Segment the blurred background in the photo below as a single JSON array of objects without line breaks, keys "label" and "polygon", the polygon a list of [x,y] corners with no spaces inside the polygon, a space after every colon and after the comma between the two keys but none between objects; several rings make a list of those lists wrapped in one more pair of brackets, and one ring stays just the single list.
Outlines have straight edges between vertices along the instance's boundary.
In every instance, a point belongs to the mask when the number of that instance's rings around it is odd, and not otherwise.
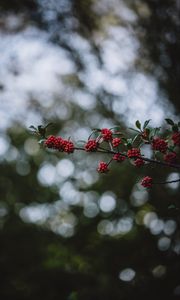
[{"label": "blurred background", "polygon": [[180,4],[178,0],[25,0],[0,0],[0,163],[1,167],[0,178],[0,298],[4,300],[9,299],[28,300],[32,299],[57,300],[108,300],[180,298],[180,187],[178,183],[162,186],[157,186],[148,192],[138,185],[139,178],[147,174],[160,181],[177,178],[177,172],[172,169],[148,167],[140,170],[135,169],[128,163],[113,165],[109,174],[100,176],[96,171],[98,161],[108,157],[95,154],[77,153],[70,155],[48,153],[40,148],[35,136],[30,134],[28,127],[53,122],[53,126],[49,128],[48,134],[59,134],[65,137],[71,136],[72,140],[86,140],[94,127],[108,127],[119,126],[123,128],[131,127],[137,119],[141,120],[152,119],[151,126],[164,126],[163,119],[169,117],[179,122],[180,104],[179,100],[180,84],[180,38]]}]

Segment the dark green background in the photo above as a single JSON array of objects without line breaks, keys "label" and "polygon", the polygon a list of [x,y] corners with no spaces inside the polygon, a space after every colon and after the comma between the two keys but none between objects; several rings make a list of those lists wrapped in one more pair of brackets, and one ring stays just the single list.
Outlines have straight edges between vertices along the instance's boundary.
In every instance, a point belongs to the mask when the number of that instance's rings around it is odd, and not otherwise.
[{"label": "dark green background", "polygon": [[[82,192],[96,191],[100,197],[106,191],[113,191],[117,198],[125,199],[127,207],[125,213],[117,199],[117,208],[111,213],[100,212],[95,218],[89,218],[83,215],[83,207],[74,205],[70,206],[69,211],[75,215],[78,221],[73,237],[66,238],[52,232],[47,224],[39,225],[23,222],[19,214],[22,208],[32,204],[52,204],[59,199],[57,186],[45,187],[41,185],[37,179],[37,173],[40,165],[45,161],[56,164],[63,155],[55,156],[42,150],[38,151],[37,155],[28,155],[23,148],[24,143],[30,136],[28,130],[17,120],[7,128],[6,134],[10,137],[11,145],[17,148],[19,152],[18,160],[22,160],[29,164],[31,172],[23,176],[17,172],[17,161],[9,162],[5,159],[1,159],[0,186],[0,200],[1,210],[5,209],[7,213],[0,216],[0,298],[4,300],[8,299],[81,300],[92,300],[101,299],[105,300],[146,299],[178,299],[180,295],[177,288],[180,284],[180,252],[174,251],[175,246],[180,244],[179,189],[171,189],[166,186],[156,186],[150,191],[148,202],[139,207],[134,207],[131,203],[130,198],[132,190],[138,179],[147,172],[157,180],[164,180],[172,170],[162,168],[158,169],[150,168],[137,171],[127,164],[121,167],[114,165],[109,175],[100,177],[92,186],[79,187],[77,178],[73,177],[66,179],[76,184]],[[135,31],[140,43],[139,58],[136,63],[136,70],[152,76],[157,80],[161,93],[166,96],[175,108],[175,119],[178,119],[180,108],[179,96],[180,78],[180,21],[179,17],[180,7],[178,1],[168,0],[130,1],[124,1],[138,16]],[[51,42],[66,50],[69,56],[76,66],[76,73],[64,80],[66,85],[85,92],[87,88],[81,80],[79,73],[87,67],[83,60],[83,53],[76,52],[68,41],[68,34],[78,33],[91,44],[93,56],[98,60],[99,68],[103,66],[101,49],[94,42],[93,36],[96,31],[101,35],[100,21],[101,17],[92,10],[92,2],[99,2],[90,0],[55,1],[63,5],[58,12],[56,20],[50,22],[45,19],[38,1],[20,1],[16,0],[6,1],[0,0],[1,32],[9,34],[8,30],[3,25],[8,15],[24,16],[23,26],[14,30],[21,32],[25,26],[31,25],[50,33],[49,38]],[[117,220],[124,216],[136,216],[139,210],[154,211],[163,221],[174,220],[177,225],[176,231],[170,236],[171,242],[170,247],[165,251],[158,250],[157,240],[166,234],[153,235],[146,227],[135,222],[131,231],[126,234],[112,236],[99,234],[96,227],[102,219]],[[76,106],[71,104],[71,119],[88,127],[87,114],[91,117],[95,112],[99,114],[99,120],[106,118],[116,125],[125,126],[122,118],[111,110],[111,102],[117,96],[100,89],[94,96],[97,100],[96,108],[88,113]],[[52,128],[52,133],[66,132],[66,126],[74,126],[65,121],[59,120],[57,116],[53,116],[37,104],[36,99],[31,99],[34,110],[42,114],[46,122],[51,121],[55,124]],[[80,172],[92,167],[83,154],[70,157]],[[137,272],[135,278],[129,282],[119,280],[119,272],[128,267],[133,269]],[[166,272],[157,276],[153,276],[153,269],[158,266],[164,266]],[[78,21],[79,27],[69,29],[67,21],[73,17]],[[128,27],[128,23],[124,24],[120,17],[111,16],[117,24]],[[141,12],[147,5],[149,13],[146,17]],[[62,99],[54,99],[54,107],[58,106]],[[1,90],[7,88],[1,84]],[[94,161],[100,159],[96,155]],[[78,165],[81,160],[85,163]]]}]

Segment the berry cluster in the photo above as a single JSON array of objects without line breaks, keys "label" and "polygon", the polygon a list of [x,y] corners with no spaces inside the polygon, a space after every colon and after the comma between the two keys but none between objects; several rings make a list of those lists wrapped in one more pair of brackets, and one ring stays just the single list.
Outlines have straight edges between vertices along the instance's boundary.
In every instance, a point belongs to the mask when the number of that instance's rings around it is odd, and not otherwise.
[{"label": "berry cluster", "polygon": [[128,159],[129,158],[136,158],[141,157],[140,149],[136,148],[131,148],[133,149],[129,149],[127,152]]},{"label": "berry cluster", "polygon": [[134,160],[134,164],[136,167],[140,167],[144,165],[145,163],[142,158],[137,158],[139,159]]},{"label": "berry cluster", "polygon": [[108,166],[108,164],[102,161],[100,162],[99,163],[97,170],[98,172],[103,173],[107,173],[109,171]]},{"label": "berry cluster", "polygon": [[85,145],[84,147],[85,151],[89,152],[93,152],[97,150],[99,145],[99,144],[95,139],[92,139],[88,140],[88,141]]},{"label": "berry cluster", "polygon": [[122,142],[120,138],[116,137],[117,138],[113,138],[112,141],[112,146],[115,148],[119,146]]},{"label": "berry cluster", "polygon": [[59,150],[61,143],[61,137],[56,137],[52,135],[51,136],[50,135],[46,141],[45,141],[44,145],[48,148],[55,149]]},{"label": "berry cluster", "polygon": [[165,140],[158,137],[159,138],[154,138],[152,141],[152,146],[153,150],[160,151],[162,153],[166,153],[168,146],[167,142]]},{"label": "berry cluster", "polygon": [[151,177],[147,176],[143,178],[141,182],[141,185],[144,187],[148,188],[152,187],[152,183],[153,181]]},{"label": "berry cluster", "polygon": [[111,141],[112,139],[112,134],[113,134],[112,130],[106,128],[102,128],[104,129],[101,129],[101,134],[103,138],[104,141]]},{"label": "berry cluster", "polygon": [[66,140],[60,137],[56,137],[52,135],[48,137],[44,143],[45,147],[52,149],[55,149],[59,151],[68,153],[69,154],[74,152],[75,148],[74,144],[70,140]]},{"label": "berry cluster", "polygon": [[122,153],[117,153],[113,155],[112,159],[118,162],[123,162],[126,158],[126,156],[121,154]]},{"label": "berry cluster", "polygon": [[[49,124],[44,127],[42,125],[37,128],[31,126],[35,134],[41,137],[40,143],[43,143],[46,148],[52,149],[70,154],[77,150],[83,150],[87,152],[96,152],[105,153],[110,156],[109,162],[100,161],[96,170],[100,173],[108,173],[110,164],[114,161],[115,162],[121,163],[127,159],[129,159],[134,166],[139,168],[146,164],[151,163],[161,165],[159,164],[180,168],[180,165],[176,164],[177,160],[178,148],[176,152],[176,147],[180,145],[180,122],[176,124],[171,119],[166,119],[166,121],[172,128],[170,135],[165,139],[158,136],[159,128],[155,128],[155,129],[147,127],[150,120],[145,121],[142,127],[139,121],[136,121],[136,135],[134,138],[126,139],[122,133],[112,128],[110,129],[106,128],[98,129],[94,129],[87,141],[84,143],[83,147],[75,147],[74,143],[69,138],[68,140],[64,139],[60,136],[56,137],[53,134],[46,138],[46,129]],[[152,150],[160,153],[158,162],[156,158],[150,159],[141,155],[141,145],[148,144],[152,146]],[[146,176],[141,180],[141,186],[150,188],[153,183],[152,177]],[[157,157],[155,152],[153,157]]]},{"label": "berry cluster", "polygon": [[174,143],[174,145],[179,146],[180,146],[180,132],[176,132],[172,135],[172,139]]},{"label": "berry cluster", "polygon": [[171,152],[164,155],[164,161],[166,161],[168,163],[174,163],[176,161],[177,155],[175,152]]},{"label": "berry cluster", "polygon": [[72,142],[68,140],[63,140],[62,145],[63,145],[62,148],[63,146],[63,151],[69,154],[74,152],[75,148],[73,142]]}]

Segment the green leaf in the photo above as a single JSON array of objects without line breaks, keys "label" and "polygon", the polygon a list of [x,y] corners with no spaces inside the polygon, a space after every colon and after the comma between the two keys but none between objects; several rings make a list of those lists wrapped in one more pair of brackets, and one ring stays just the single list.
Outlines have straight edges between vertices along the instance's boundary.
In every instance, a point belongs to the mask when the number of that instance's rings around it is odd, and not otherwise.
[{"label": "green leaf", "polygon": [[121,140],[125,142],[127,142],[127,139],[124,137],[122,137]]},{"label": "green leaf", "polygon": [[131,139],[127,139],[126,145],[128,149],[131,149],[132,147],[132,142],[134,141],[130,138]]},{"label": "green leaf", "polygon": [[119,126],[115,126],[109,129],[111,130],[115,130],[119,131],[120,129],[120,127]]},{"label": "green leaf", "polygon": [[153,137],[156,136],[159,132],[161,128],[162,127],[158,127],[150,129],[149,139],[155,138]]},{"label": "green leaf", "polygon": [[133,144],[139,136],[139,134],[138,134],[136,135],[135,135],[132,141]]},{"label": "green leaf", "polygon": [[46,139],[42,139],[38,141],[39,144],[43,144],[44,143]]},{"label": "green leaf", "polygon": [[167,123],[168,124],[173,126],[174,124],[173,120],[166,118],[165,120]]},{"label": "green leaf", "polygon": [[141,130],[141,124],[138,119],[135,123],[136,127]]},{"label": "green leaf", "polygon": [[145,128],[144,132],[145,132],[147,136],[147,140],[149,138],[150,132],[153,130],[149,128]]},{"label": "green leaf", "polygon": [[133,141],[131,137],[130,139],[127,139],[127,143],[131,143],[131,145]]},{"label": "green leaf", "polygon": [[99,136],[99,133],[97,132],[101,130],[96,131],[98,130],[93,130],[90,135],[89,134],[88,140],[91,139],[91,138],[93,135],[95,139],[96,138]]},{"label": "green leaf", "polygon": [[128,149],[132,149],[132,143],[127,143],[126,145]]},{"label": "green leaf", "polygon": [[97,128],[93,128],[92,131],[101,131],[101,129]]},{"label": "green leaf", "polygon": [[69,295],[68,300],[78,300],[78,293],[74,291]]},{"label": "green leaf", "polygon": [[180,127],[180,122],[178,122],[178,127]]},{"label": "green leaf", "polygon": [[143,129],[145,129],[151,120],[150,118],[149,120],[147,120],[144,122]]},{"label": "green leaf", "polygon": [[174,209],[178,210],[178,208],[174,205],[176,204],[172,204],[168,206],[168,209]]},{"label": "green leaf", "polygon": [[54,124],[51,122],[49,123],[44,127],[45,129]]},{"label": "green leaf", "polygon": [[172,130],[175,132],[178,132],[178,128],[177,124],[175,124],[172,126]]},{"label": "green leaf", "polygon": [[171,146],[169,146],[168,149],[170,152],[174,152],[175,145]]},{"label": "green leaf", "polygon": [[132,130],[136,132],[141,133],[141,131],[139,131],[133,128],[129,127],[128,129]]},{"label": "green leaf", "polygon": [[29,126],[30,129],[34,129],[36,132],[37,128],[34,126],[33,125]]}]

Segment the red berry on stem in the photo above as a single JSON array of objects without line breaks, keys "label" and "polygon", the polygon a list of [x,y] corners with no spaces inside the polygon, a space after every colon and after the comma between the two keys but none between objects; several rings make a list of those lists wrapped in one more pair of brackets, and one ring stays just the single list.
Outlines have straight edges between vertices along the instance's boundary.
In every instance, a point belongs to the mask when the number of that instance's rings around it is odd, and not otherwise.
[{"label": "red berry on stem", "polygon": [[48,148],[55,148],[56,143],[56,139],[58,139],[54,136],[52,135],[48,137],[44,143],[44,145]]},{"label": "red berry on stem", "polygon": [[74,152],[75,148],[73,142],[72,142],[68,140],[63,140],[63,146],[62,144],[63,150],[63,151],[69,154]]},{"label": "red berry on stem", "polygon": [[134,161],[134,164],[136,167],[140,167],[144,165],[144,163],[143,159],[139,158]]},{"label": "red berry on stem", "polygon": [[180,146],[180,132],[177,132],[172,135],[172,139],[174,143],[174,145],[179,146]]},{"label": "red berry on stem", "polygon": [[177,158],[177,154],[175,152],[171,152],[165,155],[164,156],[164,161],[169,162],[167,163],[171,163],[175,162],[176,158]]},{"label": "red berry on stem", "polygon": [[141,156],[140,149],[136,148],[131,148],[133,149],[129,149],[127,152],[128,159],[129,158],[136,158]]},{"label": "red berry on stem", "polygon": [[113,138],[112,143],[113,147],[118,147],[119,145],[120,143],[121,145],[121,141],[122,142],[120,138],[116,137],[118,138]]},{"label": "red berry on stem", "polygon": [[152,178],[148,176],[147,176],[143,178],[141,182],[141,185],[144,187],[148,187],[148,188],[152,187]]},{"label": "red berry on stem", "polygon": [[89,140],[88,141],[85,145],[84,147],[85,149],[85,151],[90,152],[96,151],[98,147],[98,145],[99,145],[97,141],[93,139]]},{"label": "red berry on stem", "polygon": [[152,142],[152,146],[153,150],[160,151],[161,153],[165,153],[167,150],[168,146],[167,142],[163,139],[159,138],[154,138]]},{"label": "red berry on stem", "polygon": [[127,158],[119,153],[116,154],[114,154],[112,158],[114,160],[118,162],[122,162]]},{"label": "red berry on stem", "polygon": [[101,128],[101,133],[104,140],[105,141],[111,141],[112,139],[112,131],[110,129],[104,128],[102,130]]},{"label": "red berry on stem", "polygon": [[102,162],[99,162],[99,163],[97,171],[101,173],[107,173],[109,171],[108,166],[108,164],[104,162],[100,161]]}]

